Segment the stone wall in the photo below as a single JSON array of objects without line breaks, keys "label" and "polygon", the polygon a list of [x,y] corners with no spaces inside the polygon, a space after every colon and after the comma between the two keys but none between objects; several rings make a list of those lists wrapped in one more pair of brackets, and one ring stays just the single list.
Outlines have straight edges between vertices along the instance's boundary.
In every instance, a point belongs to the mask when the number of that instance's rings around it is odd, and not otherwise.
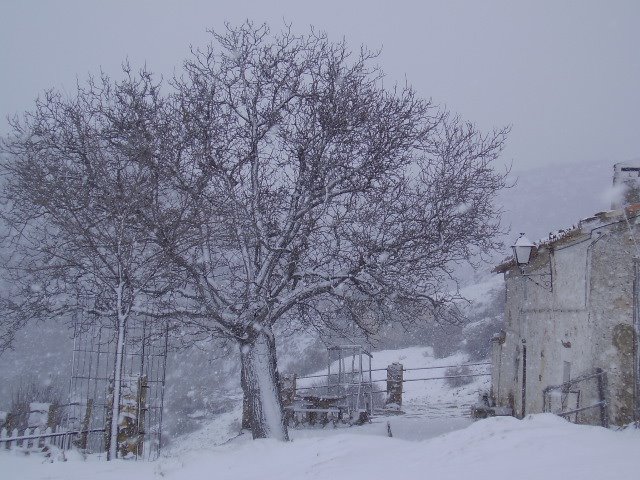
[{"label": "stone wall", "polygon": [[599,241],[594,244],[591,260],[590,293],[590,321],[593,331],[592,354],[596,361],[607,373],[609,412],[612,423],[618,425],[627,424],[633,420],[634,391],[634,339],[633,324],[635,247],[625,221],[608,228],[601,233]]},{"label": "stone wall", "polygon": [[[619,425],[633,421],[634,395],[634,336],[633,325],[634,246],[625,221],[585,221],[579,232],[567,240],[555,242],[552,249],[542,247],[530,264],[525,267],[525,275],[515,266],[505,272],[507,295],[505,311],[505,334],[502,342],[494,341],[493,350],[492,391],[498,405],[511,406],[517,415],[543,412],[543,389],[550,385],[557,385],[599,367],[606,371],[608,380],[606,393],[609,399],[609,413],[612,423]],[[581,388],[580,404],[584,406],[597,402],[598,394],[595,381]],[[580,414],[578,420],[583,423],[600,423],[599,412],[595,409]],[[526,385],[523,410],[523,365],[526,350]],[[550,292],[545,284],[551,274],[553,288]],[[578,400],[575,395],[564,399],[570,403]]]}]

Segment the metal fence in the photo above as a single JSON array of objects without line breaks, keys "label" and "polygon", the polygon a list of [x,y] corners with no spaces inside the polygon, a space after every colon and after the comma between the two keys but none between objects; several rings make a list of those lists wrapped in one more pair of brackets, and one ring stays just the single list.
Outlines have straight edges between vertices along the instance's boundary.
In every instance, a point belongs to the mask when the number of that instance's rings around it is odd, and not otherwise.
[{"label": "metal fence", "polygon": [[61,427],[47,427],[46,429],[37,427],[21,430],[15,429],[10,432],[5,428],[0,430],[0,445],[6,449],[17,448],[24,450],[42,449],[48,446],[53,446],[65,450],[86,445],[87,436],[94,433],[100,433],[104,434],[104,429],[79,430],[71,431]]},{"label": "metal fence", "polygon": [[604,427],[608,427],[609,423],[607,412],[607,401],[605,396],[606,388],[606,373],[600,367],[561,384],[546,387],[543,391],[543,412],[550,412],[563,417],[572,422],[588,424],[599,423]]},{"label": "metal fence", "polygon": [[[167,325],[142,316],[131,318],[127,325],[122,365],[120,390],[121,404],[121,415],[127,418],[126,424],[119,427],[130,440],[135,438],[136,448],[128,448],[128,455],[137,458],[154,459],[158,457],[162,441],[162,428],[168,336]],[[86,322],[80,317],[75,325],[73,354],[70,387],[70,404],[67,412],[65,426],[69,431],[87,431],[86,450],[90,452],[105,452],[108,444],[109,432],[104,433],[106,425],[110,423],[111,407],[112,403],[116,340],[116,332],[112,325]]]},{"label": "metal fence", "polygon": [[[401,366],[401,374],[398,378],[390,374],[390,367],[366,369],[366,375],[361,382],[349,382],[339,383],[339,378],[329,370],[325,373],[296,377],[296,395],[300,397],[313,393],[318,395],[335,393],[337,387],[341,387],[346,397],[355,397],[364,388],[371,393],[371,411],[383,409],[388,403],[390,394],[399,392],[402,396],[402,385],[411,382],[464,379],[490,376],[491,374],[485,371],[477,371],[491,365],[490,362],[470,362],[472,363],[419,367],[408,367]],[[445,405],[441,403],[430,405],[412,402],[411,408],[427,416],[466,416],[470,414],[472,405],[460,405],[449,403]],[[416,377],[411,374],[432,371],[435,375],[423,376],[419,375]],[[462,373],[446,375],[446,369],[455,369]],[[407,379],[405,375],[412,375]],[[384,376],[379,374],[384,371]],[[355,377],[362,378],[357,376],[357,371]]]}]

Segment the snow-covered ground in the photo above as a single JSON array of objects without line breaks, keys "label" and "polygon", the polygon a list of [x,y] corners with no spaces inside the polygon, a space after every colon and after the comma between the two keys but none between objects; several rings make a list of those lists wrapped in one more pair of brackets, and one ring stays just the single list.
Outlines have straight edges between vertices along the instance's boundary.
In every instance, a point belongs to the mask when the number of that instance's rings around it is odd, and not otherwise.
[{"label": "snow-covered ground", "polygon": [[[532,415],[523,420],[505,417],[474,421],[466,417],[447,415],[423,415],[417,406],[448,402],[454,405],[473,403],[479,390],[487,386],[487,377],[476,377],[471,384],[451,389],[443,380],[407,382],[405,392],[405,415],[374,417],[371,423],[358,427],[290,429],[291,442],[285,443],[269,440],[252,441],[248,433],[239,435],[240,408],[221,414],[198,431],[175,439],[159,460],[152,462],[121,461],[106,462],[103,457],[93,455],[85,459],[73,452],[67,454],[68,461],[50,462],[40,454],[25,454],[18,450],[0,451],[0,477],[9,479],[40,480],[110,480],[134,478],[138,480],[166,479],[173,480],[313,479],[348,480],[391,478],[406,480],[417,478],[487,480],[513,479],[578,480],[598,479],[635,480],[640,479],[635,455],[640,449],[640,428],[617,431],[596,427],[574,425],[550,414]],[[441,359],[434,358],[430,348],[417,347],[394,351],[374,352],[373,368],[381,368],[397,360],[407,366],[433,366],[457,364],[466,361],[464,353]],[[422,377],[438,375],[441,370],[405,372]]]},{"label": "snow-covered ground", "polygon": [[[67,454],[68,461],[51,463],[40,454],[26,455],[18,450],[0,451],[0,477],[9,479],[110,480],[134,478],[138,480],[164,479],[173,480],[313,479],[348,480],[391,478],[406,480],[415,478],[493,480],[507,479],[584,480],[595,479],[638,480],[639,476],[634,455],[640,450],[640,429],[614,431],[596,427],[574,425],[550,414],[534,415],[520,421],[507,416],[477,421],[456,414],[456,409],[476,401],[478,391],[487,387],[489,377],[477,377],[469,384],[452,389],[444,380],[406,382],[403,408],[408,415],[374,417],[372,423],[357,427],[290,429],[291,442],[285,443],[269,440],[252,441],[249,434],[239,434],[240,408],[219,415],[198,431],[175,439],[159,460],[152,462],[117,461],[105,462],[103,457],[94,456],[84,459],[77,453]],[[373,368],[382,368],[396,360],[407,367],[452,365],[466,362],[465,353],[437,360],[427,346],[374,352]],[[439,415],[426,415],[420,406],[450,404],[456,408]],[[443,370],[406,371],[406,378],[439,376]]]},{"label": "snow-covered ground", "polygon": [[635,480],[639,479],[636,455],[640,448],[640,430],[611,431],[600,427],[576,426],[550,414],[529,416],[523,420],[501,417],[478,421],[465,428],[424,440],[410,441],[387,437],[385,424],[371,424],[363,429],[313,430],[301,436],[293,435],[293,441],[286,444],[270,440],[252,441],[246,434],[220,446],[203,444],[172,452],[155,462],[83,460],[73,455],[68,462],[46,463],[41,455],[25,456],[18,452],[0,452],[0,471],[5,479],[97,480],[134,479],[245,480],[312,479],[349,480],[394,478],[407,480],[415,478],[493,480],[508,479],[583,480],[598,479]]}]

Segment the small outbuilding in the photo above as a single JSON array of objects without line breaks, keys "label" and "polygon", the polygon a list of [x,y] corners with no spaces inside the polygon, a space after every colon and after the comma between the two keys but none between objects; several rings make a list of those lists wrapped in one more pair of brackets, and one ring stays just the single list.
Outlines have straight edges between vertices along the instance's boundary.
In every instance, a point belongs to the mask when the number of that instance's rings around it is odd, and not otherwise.
[{"label": "small outbuilding", "polygon": [[612,209],[581,221],[577,226],[549,236],[547,240],[534,244],[522,235],[514,246],[514,255],[495,268],[495,272],[504,274],[506,286],[505,329],[493,338],[492,363],[492,399],[498,407],[509,407],[517,417],[550,410],[578,423],[623,425],[640,420],[640,358],[638,343],[640,328],[640,164],[615,164],[614,169],[614,188],[620,190],[620,201],[613,204]]}]

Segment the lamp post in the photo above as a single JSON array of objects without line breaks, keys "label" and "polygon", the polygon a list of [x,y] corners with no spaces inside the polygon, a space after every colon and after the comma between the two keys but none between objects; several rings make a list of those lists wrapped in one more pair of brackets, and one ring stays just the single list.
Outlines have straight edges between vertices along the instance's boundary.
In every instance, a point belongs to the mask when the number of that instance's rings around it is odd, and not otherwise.
[{"label": "lamp post", "polygon": [[[551,266],[551,259],[549,258],[549,273],[534,274],[526,273],[524,267],[530,263],[532,251],[537,246],[527,238],[524,233],[520,233],[520,235],[516,241],[511,247],[513,251],[513,255],[523,277],[531,281],[540,287],[550,292],[553,292],[553,280]],[[536,277],[540,280],[538,282],[532,277]]]}]

